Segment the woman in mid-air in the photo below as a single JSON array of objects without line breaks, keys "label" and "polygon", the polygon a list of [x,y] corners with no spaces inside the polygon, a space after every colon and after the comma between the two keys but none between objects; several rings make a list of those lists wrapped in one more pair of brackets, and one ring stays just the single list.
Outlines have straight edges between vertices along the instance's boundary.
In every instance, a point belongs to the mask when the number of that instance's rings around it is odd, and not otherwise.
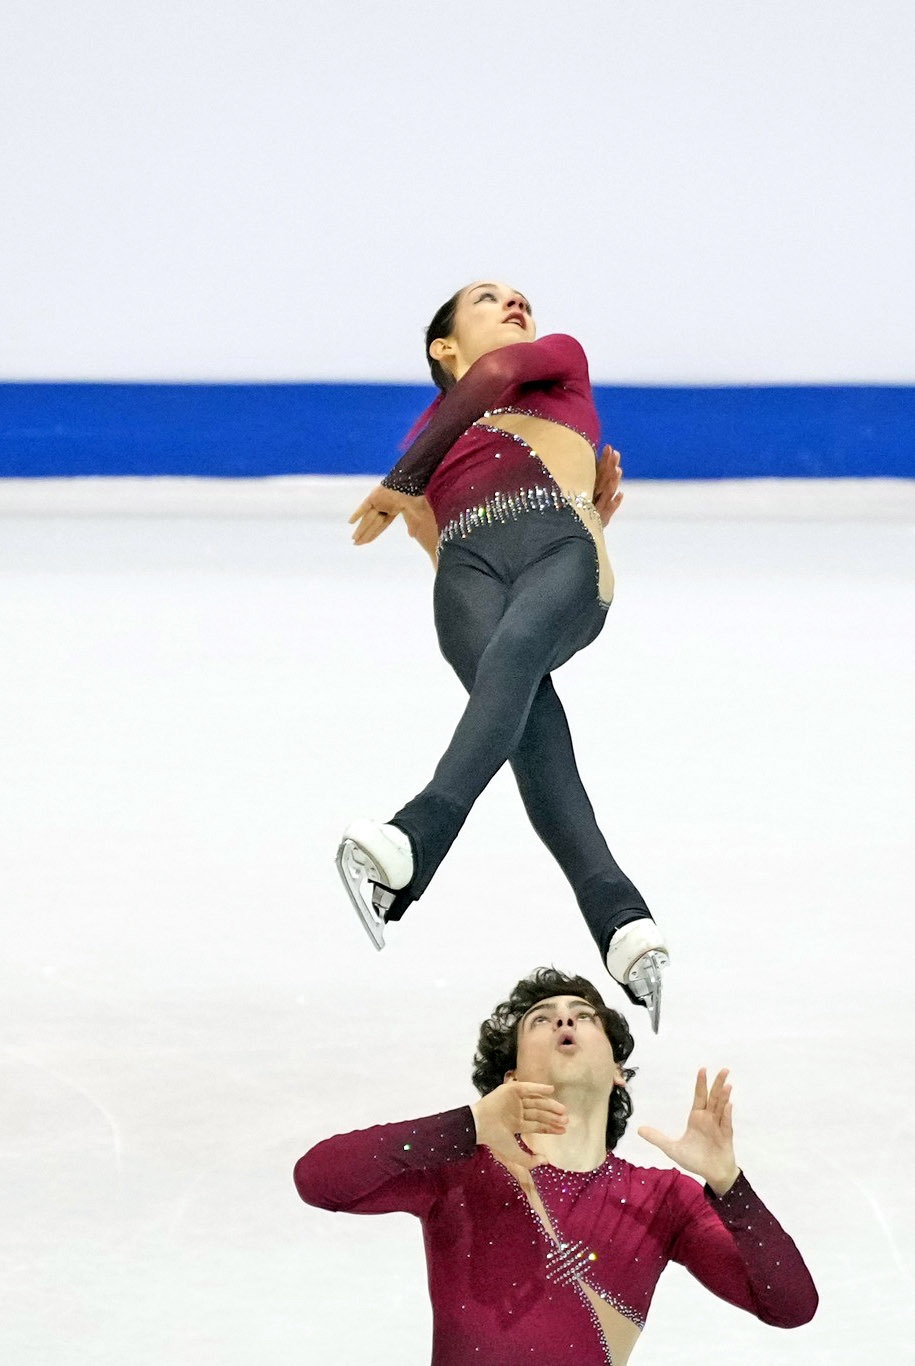
[{"label": "woman in mid-air", "polygon": [[382,948],[384,927],[422,895],[483,789],[506,760],[511,763],[530,822],[566,874],[608,970],[634,1002],[647,1006],[656,1031],[667,948],[641,894],[615,862],[599,829],[578,772],[566,718],[550,674],[600,634],[612,598],[613,580],[602,529],[618,502],[618,456],[609,449],[597,464],[598,421],[584,351],[574,338],[556,333],[538,340],[529,302],[506,284],[483,282],[463,288],[439,309],[426,332],[426,353],[439,396],[414,429],[417,434],[397,464],[354,513],[356,544],[374,540],[401,512],[437,561],[434,608],[439,644],[470,696],[458,727],[429,784],[386,823],[357,819],[344,832],[336,863],[352,900],[377,947]]}]

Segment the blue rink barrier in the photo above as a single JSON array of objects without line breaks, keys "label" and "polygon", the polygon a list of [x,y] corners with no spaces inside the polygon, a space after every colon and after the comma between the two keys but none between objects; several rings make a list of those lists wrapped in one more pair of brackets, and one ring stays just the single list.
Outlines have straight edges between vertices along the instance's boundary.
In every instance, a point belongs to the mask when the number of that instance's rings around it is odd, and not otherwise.
[{"label": "blue rink barrier", "polygon": [[[379,474],[395,461],[400,440],[435,392],[422,385],[329,383],[215,384],[101,383],[0,383],[0,477],[172,475],[244,478],[286,474]],[[719,387],[596,386],[595,394],[605,437],[622,451],[628,477],[654,479],[709,479],[763,477],[915,477],[915,386],[725,386]]]}]

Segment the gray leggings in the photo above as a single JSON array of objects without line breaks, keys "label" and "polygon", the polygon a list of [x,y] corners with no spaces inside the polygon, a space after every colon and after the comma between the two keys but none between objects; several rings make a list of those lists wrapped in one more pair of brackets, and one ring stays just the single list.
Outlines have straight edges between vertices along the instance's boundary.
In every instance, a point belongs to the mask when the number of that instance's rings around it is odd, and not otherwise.
[{"label": "gray leggings", "polygon": [[416,871],[412,882],[398,896],[387,918],[396,919],[422,894],[457,835],[475,801],[504,762],[510,762],[531,824],[564,871],[603,958],[614,930],[650,913],[641,895],[614,860],[599,829],[578,772],[567,720],[549,674],[598,637],[607,616],[597,597],[597,560],[593,542],[573,510],[552,509],[524,514],[517,521],[476,528],[466,540],[451,541],[441,548],[434,597],[435,621],[441,650],[470,694],[465,710],[429,785],[391,818],[412,840]]}]

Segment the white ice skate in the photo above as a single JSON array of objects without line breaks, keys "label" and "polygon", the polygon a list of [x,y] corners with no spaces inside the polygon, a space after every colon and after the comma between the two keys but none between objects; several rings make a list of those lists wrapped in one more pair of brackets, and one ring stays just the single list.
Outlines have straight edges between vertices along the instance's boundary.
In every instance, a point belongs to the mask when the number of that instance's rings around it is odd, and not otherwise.
[{"label": "white ice skate", "polygon": [[337,852],[336,865],[348,894],[369,936],[378,951],[384,947],[384,929],[386,913],[394,902],[396,892],[407,886],[414,874],[412,849],[408,836],[397,827],[364,819],[357,819],[346,828]]},{"label": "white ice skate", "polygon": [[631,922],[616,931],[611,939],[606,958],[606,966],[611,975],[630,993],[633,998],[647,1007],[653,1031],[658,1032],[661,1002],[662,972],[669,962],[669,954],[663,937],[652,919],[645,917]]}]

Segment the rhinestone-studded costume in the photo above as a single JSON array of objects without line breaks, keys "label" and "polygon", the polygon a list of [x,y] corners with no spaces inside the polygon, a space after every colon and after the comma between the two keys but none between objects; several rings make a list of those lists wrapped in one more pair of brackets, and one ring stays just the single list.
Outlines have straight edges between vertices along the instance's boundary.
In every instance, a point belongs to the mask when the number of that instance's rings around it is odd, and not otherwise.
[{"label": "rhinestone-studded costume", "polygon": [[[617,928],[650,914],[644,898],[610,853],[577,769],[567,720],[551,679],[553,672],[598,637],[605,621],[613,579],[602,571],[603,536],[591,499],[594,478],[589,465],[600,432],[585,355],[577,340],[557,333],[536,341],[513,343],[484,354],[432,408],[425,425],[383,483],[411,495],[424,493],[435,513],[441,540],[434,599],[436,629],[442,651],[470,695],[466,709],[428,785],[389,819],[410,838],[416,869],[408,886],[398,891],[385,917],[395,921],[422,896],[487,783],[503,764],[510,761],[531,823],[564,872],[603,957]],[[521,436],[489,425],[511,412],[572,429],[590,445],[564,439],[550,454],[556,478]]]},{"label": "rhinestone-studded costume", "polygon": [[564,493],[528,444],[516,435],[474,423],[509,412],[543,418],[574,430],[597,449],[599,422],[593,399],[585,353],[576,339],[557,333],[536,341],[511,344],[481,356],[446,395],[427,425],[383,482],[388,487],[411,495],[424,494],[434,511],[442,542],[468,535],[477,526],[514,520],[523,515],[569,504],[570,498],[580,508],[590,504],[588,492]]},{"label": "rhinestone-studded costume", "polygon": [[438,1115],[338,1136],[318,1144],[296,1164],[295,1181],[302,1200],[325,1209],[368,1214],[404,1210],[422,1220],[433,1313],[433,1366],[486,1362],[486,1366],[553,1366],[568,1361],[580,1366],[605,1366],[614,1359],[584,1286],[641,1330],[659,1277],[668,1262],[679,1262],[715,1294],[774,1326],[791,1327],[808,1322],[817,1307],[817,1292],[797,1248],[742,1176],[722,1198],[677,1171],[637,1167],[612,1154],[593,1172],[566,1172],[546,1163],[533,1169],[534,1184],[559,1241],[558,1247],[511,1174],[485,1148],[476,1146],[472,1113],[467,1107]]}]

